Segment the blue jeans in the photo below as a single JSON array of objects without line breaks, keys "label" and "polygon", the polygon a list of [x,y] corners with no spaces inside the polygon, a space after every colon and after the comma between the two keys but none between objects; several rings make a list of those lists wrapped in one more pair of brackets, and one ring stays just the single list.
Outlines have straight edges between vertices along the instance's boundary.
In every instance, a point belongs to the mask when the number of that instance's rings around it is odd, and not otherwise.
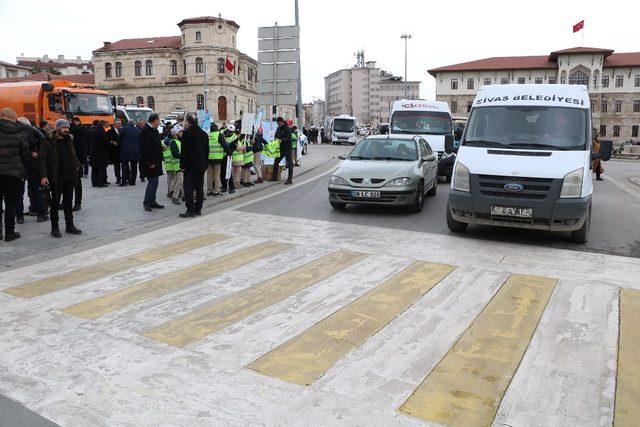
[{"label": "blue jeans", "polygon": [[159,177],[147,177],[147,185],[145,193],[144,204],[146,205],[156,203],[156,196],[158,185]]}]

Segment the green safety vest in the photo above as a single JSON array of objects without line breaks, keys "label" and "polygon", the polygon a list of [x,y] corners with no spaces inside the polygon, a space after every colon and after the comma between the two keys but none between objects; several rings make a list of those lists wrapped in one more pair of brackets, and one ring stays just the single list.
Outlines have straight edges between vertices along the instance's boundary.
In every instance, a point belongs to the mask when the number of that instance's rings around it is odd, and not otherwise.
[{"label": "green safety vest", "polygon": [[209,138],[209,154],[208,158],[211,160],[220,160],[224,158],[225,154],[222,145],[218,142],[219,138],[219,132],[215,131],[210,133]]},{"label": "green safety vest", "polygon": [[297,132],[292,132],[292,136],[291,138],[292,144],[292,148],[295,149],[297,148],[298,144],[298,140],[299,138]]},{"label": "green safety vest", "polygon": [[265,146],[264,144],[263,154],[268,157],[273,158],[281,157],[280,156],[280,142],[278,139],[274,139],[266,144]]},{"label": "green safety vest", "polygon": [[[180,159],[174,158],[172,154],[170,148],[170,144],[163,152],[163,156],[165,164],[165,168],[167,172],[174,172],[180,170]],[[181,148],[181,144],[180,140],[175,139],[171,141],[175,141],[179,152],[180,152]]]},{"label": "green safety vest", "polygon": [[[238,141],[236,150],[232,153],[232,161],[236,162],[240,162],[244,164],[244,153],[242,149],[245,145],[244,141]],[[238,139],[237,135],[234,134],[230,139],[229,143],[233,143],[232,142],[237,140]]]}]

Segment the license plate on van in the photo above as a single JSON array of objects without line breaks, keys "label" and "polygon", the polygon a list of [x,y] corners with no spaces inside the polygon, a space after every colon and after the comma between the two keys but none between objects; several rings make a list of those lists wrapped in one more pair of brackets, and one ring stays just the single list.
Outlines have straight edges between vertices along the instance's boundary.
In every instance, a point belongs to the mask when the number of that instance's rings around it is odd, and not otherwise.
[{"label": "license plate on van", "polygon": [[505,216],[523,218],[533,218],[533,209],[531,208],[510,207],[500,206],[491,206],[491,216]]}]

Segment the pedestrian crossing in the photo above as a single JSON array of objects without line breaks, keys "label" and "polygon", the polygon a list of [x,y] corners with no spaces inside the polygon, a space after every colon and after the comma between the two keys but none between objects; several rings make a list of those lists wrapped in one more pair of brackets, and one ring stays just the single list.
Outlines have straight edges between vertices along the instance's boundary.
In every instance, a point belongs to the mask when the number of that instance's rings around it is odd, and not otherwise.
[{"label": "pedestrian crossing", "polygon": [[[365,247],[358,250],[318,246],[314,242],[294,243],[273,239],[255,242],[245,241],[243,246],[188,266],[179,265],[133,283],[125,281],[88,299],[79,299],[93,284],[112,276],[116,278],[163,261],[214,245],[218,248],[243,237],[224,232],[206,234],[122,257],[33,280],[26,275],[23,282],[3,289],[4,299],[25,300],[25,310],[55,310],[67,321],[89,329],[109,326],[111,320],[153,305],[155,301],[172,302],[172,296],[180,294],[180,310],[159,321],[149,317],[150,328],[122,317],[117,326],[135,334],[147,345],[161,346],[166,351],[205,351],[205,344],[215,345],[217,338],[233,327],[241,329],[249,319],[299,304],[296,295],[328,285],[357,289],[374,270],[372,259],[379,260],[376,275],[384,271],[385,261],[390,265],[385,278],[368,285],[353,298],[340,302],[330,312],[310,309],[304,316],[311,325],[292,322],[285,338],[263,339],[250,360],[240,359],[238,368],[262,387],[281,383],[320,393],[335,389],[332,385],[342,377],[349,377],[349,362],[354,356],[365,357],[371,343],[376,342],[378,352],[394,346],[381,340],[384,331],[417,314],[413,307],[428,300],[431,305],[451,314],[450,322],[459,328],[455,339],[431,339],[412,351],[417,355],[428,350],[440,355],[437,363],[428,366],[418,363],[411,369],[422,369],[419,380],[403,380],[387,410],[406,419],[448,425],[486,425],[510,420],[505,408],[513,400],[509,392],[519,385],[514,379],[522,367],[533,338],[546,323],[541,321],[551,303],[562,304],[566,294],[556,290],[565,284],[556,278],[512,273],[498,280],[495,287],[489,279],[475,296],[481,300],[463,302],[446,296],[463,294],[464,287],[457,287],[462,279],[481,280],[469,273],[475,269],[408,257],[399,260],[397,256],[369,253]],[[640,291],[622,288],[617,296],[620,305],[615,392],[615,420],[618,425],[631,425],[639,416],[637,400],[640,395],[640,349]],[[230,275],[240,281],[245,277],[252,284],[241,288],[231,288],[207,299],[206,288],[215,286],[223,275]],[[271,261],[286,251],[294,251],[300,257],[295,265]],[[350,281],[336,284],[335,278],[348,271],[357,272]],[[260,271],[246,268],[257,263],[269,269],[264,278],[255,277]],[[55,300],[49,297],[63,292],[73,304],[64,303],[65,298]],[[473,314],[468,314],[473,303],[483,305]],[[365,381],[353,389],[356,395],[367,385]],[[240,350],[244,343],[231,339],[232,346]],[[393,363],[393,355],[389,353],[386,363]],[[293,317],[287,316],[281,322],[291,322]],[[199,297],[190,299],[197,288]]]}]

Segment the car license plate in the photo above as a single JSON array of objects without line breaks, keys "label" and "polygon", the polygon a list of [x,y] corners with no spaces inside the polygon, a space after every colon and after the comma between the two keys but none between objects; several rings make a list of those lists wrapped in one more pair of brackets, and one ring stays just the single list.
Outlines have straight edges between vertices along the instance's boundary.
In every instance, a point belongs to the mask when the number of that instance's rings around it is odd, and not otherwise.
[{"label": "car license plate", "polygon": [[381,192],[379,191],[352,191],[351,193],[351,197],[354,198],[373,199],[382,197],[381,196]]},{"label": "car license plate", "polygon": [[533,218],[533,209],[531,208],[510,207],[498,206],[491,206],[491,216],[506,216],[522,218]]}]

